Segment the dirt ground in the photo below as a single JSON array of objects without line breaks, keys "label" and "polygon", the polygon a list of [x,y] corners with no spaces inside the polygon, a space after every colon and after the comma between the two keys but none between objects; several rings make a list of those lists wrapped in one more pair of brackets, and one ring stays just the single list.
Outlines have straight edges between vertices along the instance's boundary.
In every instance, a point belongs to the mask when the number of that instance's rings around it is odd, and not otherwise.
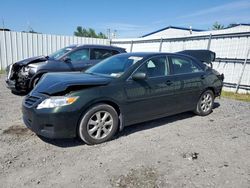
[{"label": "dirt ground", "polygon": [[5,75],[0,75],[0,187],[6,188],[11,187],[86,187],[139,187],[222,187],[250,187],[250,103],[224,99],[217,99],[213,113],[205,117],[196,116],[191,113],[186,113],[128,127],[116,136],[115,140],[95,146],[88,146],[74,139],[49,140],[39,137],[27,129],[22,121],[21,108],[22,97],[13,95],[6,89],[4,81]]}]

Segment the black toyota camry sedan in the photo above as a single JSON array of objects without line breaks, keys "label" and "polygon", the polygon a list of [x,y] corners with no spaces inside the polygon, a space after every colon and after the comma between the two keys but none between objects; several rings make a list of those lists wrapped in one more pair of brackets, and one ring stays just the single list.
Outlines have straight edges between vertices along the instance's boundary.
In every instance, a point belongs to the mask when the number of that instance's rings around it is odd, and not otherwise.
[{"label": "black toyota camry sedan", "polygon": [[50,72],[81,71],[85,70],[90,67],[94,65],[104,59],[117,54],[126,52],[125,49],[117,47],[100,45],[72,45],[67,47],[63,48],[48,56],[41,56],[29,58],[15,63],[7,67],[7,74],[6,83],[8,88],[15,94],[26,94],[33,89],[33,88],[39,81],[43,74]]},{"label": "black toyota camry sedan", "polygon": [[199,115],[203,116],[207,115],[212,111],[215,97],[220,95],[222,87],[223,76],[201,61],[206,60],[211,61],[214,57],[214,53],[209,51],[205,55],[198,59],[199,55],[203,51],[189,51],[188,56],[186,52],[172,53],[127,53],[116,55],[102,61],[84,72],[74,73],[49,73],[43,76],[41,80],[33,90],[24,98],[22,107],[23,119],[27,127],[39,135],[50,138],[61,138],[78,137],[88,144],[98,144],[106,141],[112,138],[116,132],[126,126],[175,114],[187,111],[192,111]]}]

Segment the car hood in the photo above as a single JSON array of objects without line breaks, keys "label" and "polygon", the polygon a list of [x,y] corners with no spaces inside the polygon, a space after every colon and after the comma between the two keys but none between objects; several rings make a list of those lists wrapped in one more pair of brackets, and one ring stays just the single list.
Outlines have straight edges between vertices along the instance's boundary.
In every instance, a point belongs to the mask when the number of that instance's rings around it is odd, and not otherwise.
[{"label": "car hood", "polygon": [[21,61],[14,63],[17,65],[21,66],[25,66],[29,64],[43,62],[47,61],[49,59],[45,56],[35,56],[37,57],[33,57],[25,59]]},{"label": "car hood", "polygon": [[96,75],[82,73],[82,72],[70,72],[66,73],[48,73],[44,75],[37,85],[32,91],[33,92],[37,93],[42,93],[50,95],[63,92],[67,90],[69,87],[78,86],[76,87],[87,86],[94,86],[107,85],[114,78],[110,78]]}]

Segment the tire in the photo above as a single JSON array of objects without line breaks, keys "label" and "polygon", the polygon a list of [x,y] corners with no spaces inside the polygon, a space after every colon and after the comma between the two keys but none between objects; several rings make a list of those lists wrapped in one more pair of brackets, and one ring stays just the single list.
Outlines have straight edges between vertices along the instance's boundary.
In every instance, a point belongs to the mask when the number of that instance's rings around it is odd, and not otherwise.
[{"label": "tire", "polygon": [[116,132],[118,128],[119,120],[118,115],[116,111],[112,106],[105,104],[99,104],[90,108],[83,116],[80,121],[77,131],[79,138],[86,143],[90,145],[99,144],[105,142],[109,140],[113,137]]},{"label": "tire", "polygon": [[32,83],[30,87],[31,90],[37,85],[42,76],[43,75],[39,75],[35,77],[32,81]]},{"label": "tire", "polygon": [[205,90],[207,91],[203,92],[199,99],[198,104],[197,102],[196,108],[194,112],[195,113],[198,115],[203,116],[205,116],[211,113],[214,105],[214,93],[210,90]]}]

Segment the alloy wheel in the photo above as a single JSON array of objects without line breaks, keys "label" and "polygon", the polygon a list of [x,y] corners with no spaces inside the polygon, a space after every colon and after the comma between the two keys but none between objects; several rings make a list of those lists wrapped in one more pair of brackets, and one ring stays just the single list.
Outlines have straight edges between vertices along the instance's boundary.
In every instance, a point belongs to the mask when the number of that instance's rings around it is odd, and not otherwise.
[{"label": "alloy wheel", "polygon": [[209,93],[205,93],[202,97],[200,104],[201,110],[204,112],[208,112],[212,107],[213,99],[211,94]]},{"label": "alloy wheel", "polygon": [[113,119],[110,113],[106,111],[99,111],[95,113],[94,113],[89,120],[87,124],[87,131],[90,137],[94,138],[95,139],[102,139],[108,136],[111,131],[113,127]]}]

